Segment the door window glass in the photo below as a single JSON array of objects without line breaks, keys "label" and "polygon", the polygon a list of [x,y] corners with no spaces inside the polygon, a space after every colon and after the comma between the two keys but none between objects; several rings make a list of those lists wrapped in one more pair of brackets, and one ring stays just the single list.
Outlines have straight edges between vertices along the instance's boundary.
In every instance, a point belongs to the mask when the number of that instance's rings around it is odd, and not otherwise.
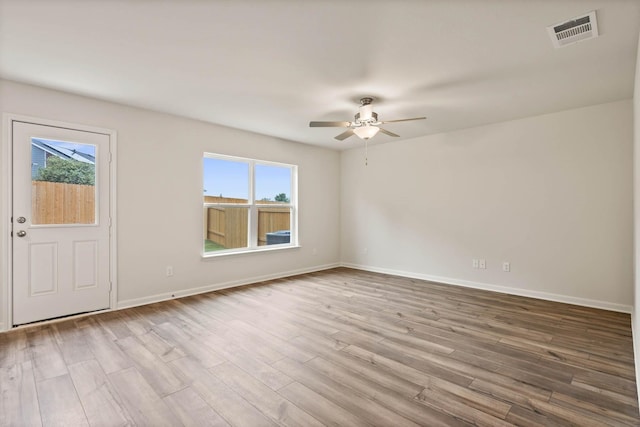
[{"label": "door window glass", "polygon": [[96,172],[95,168],[96,156],[96,145],[51,140],[40,138],[31,138],[32,218],[32,224],[96,224]]}]

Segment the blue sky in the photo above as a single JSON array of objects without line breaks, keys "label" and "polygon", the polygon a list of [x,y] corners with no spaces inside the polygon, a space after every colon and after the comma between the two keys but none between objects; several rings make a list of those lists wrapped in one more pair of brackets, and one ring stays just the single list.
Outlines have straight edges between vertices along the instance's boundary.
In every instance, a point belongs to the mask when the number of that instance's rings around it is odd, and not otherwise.
[{"label": "blue sky", "polygon": [[[248,199],[249,185],[248,178],[249,174],[248,163],[209,158],[203,158],[204,172],[204,195],[219,196],[234,198]],[[284,193],[291,198],[291,168],[257,164],[255,169],[256,189],[256,200],[267,198],[273,200],[277,194]]]}]

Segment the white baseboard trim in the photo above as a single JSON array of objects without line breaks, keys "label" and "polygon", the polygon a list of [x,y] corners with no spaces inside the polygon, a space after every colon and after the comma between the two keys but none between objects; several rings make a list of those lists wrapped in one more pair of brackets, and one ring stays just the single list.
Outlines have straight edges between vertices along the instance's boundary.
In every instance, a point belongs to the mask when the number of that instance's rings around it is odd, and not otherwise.
[{"label": "white baseboard trim", "polygon": [[174,299],[225,289],[277,279],[339,267],[341,263],[333,263],[307,268],[294,270],[249,278],[209,285],[201,287],[182,290],[153,295],[144,297],[120,301],[117,304],[116,309],[124,309]]},{"label": "white baseboard trim", "polygon": [[3,332],[7,330],[5,327],[5,323],[4,322],[0,322],[0,332]]},{"label": "white baseboard trim", "polygon": [[581,298],[563,295],[502,286],[484,283],[418,273],[396,270],[343,262],[340,266],[361,270],[429,281],[446,284],[490,291],[519,296],[527,297],[588,307],[631,314],[634,306]]}]

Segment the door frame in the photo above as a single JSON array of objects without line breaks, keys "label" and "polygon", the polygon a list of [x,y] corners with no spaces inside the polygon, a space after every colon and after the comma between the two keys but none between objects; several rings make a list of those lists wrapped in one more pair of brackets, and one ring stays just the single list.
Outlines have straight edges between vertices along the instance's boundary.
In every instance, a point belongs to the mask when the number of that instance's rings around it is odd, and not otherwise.
[{"label": "door frame", "polygon": [[0,202],[2,223],[0,227],[0,270],[2,274],[0,278],[0,298],[3,315],[0,319],[0,332],[13,329],[13,258],[12,238],[13,188],[13,169],[12,164],[13,122],[25,122],[40,125],[65,128],[82,131],[109,135],[110,158],[109,165],[110,183],[109,206],[110,224],[109,243],[110,247],[109,252],[110,261],[109,274],[111,286],[109,311],[117,308],[117,251],[116,188],[117,132],[114,130],[29,116],[7,113],[3,113],[3,128],[2,149],[0,153],[0,165],[4,172],[0,178]]}]

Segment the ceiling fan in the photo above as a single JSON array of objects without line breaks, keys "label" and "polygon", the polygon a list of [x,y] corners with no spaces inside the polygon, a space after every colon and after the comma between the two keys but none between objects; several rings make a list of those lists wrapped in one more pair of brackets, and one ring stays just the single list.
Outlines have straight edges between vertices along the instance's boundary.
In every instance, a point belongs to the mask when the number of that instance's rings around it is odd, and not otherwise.
[{"label": "ceiling fan", "polygon": [[311,121],[309,124],[310,127],[345,127],[349,129],[334,138],[341,141],[355,134],[362,139],[367,140],[371,138],[380,132],[393,137],[398,137],[400,136],[378,126],[382,124],[426,119],[426,117],[421,117],[383,121],[378,121],[378,114],[373,111],[373,98],[369,97],[360,98],[360,104],[359,111],[355,116],[355,120],[351,122],[343,121]]}]

